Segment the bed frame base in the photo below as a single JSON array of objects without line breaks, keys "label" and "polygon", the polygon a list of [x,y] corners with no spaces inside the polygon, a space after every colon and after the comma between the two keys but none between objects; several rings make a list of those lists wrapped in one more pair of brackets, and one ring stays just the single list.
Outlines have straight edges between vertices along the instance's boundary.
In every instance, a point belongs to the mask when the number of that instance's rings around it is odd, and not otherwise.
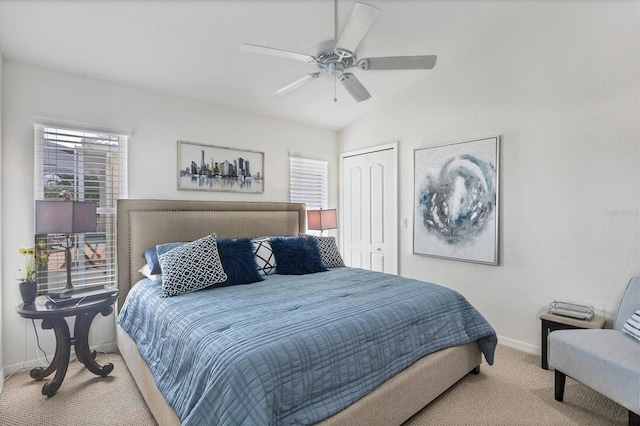
[{"label": "bed frame base", "polygon": [[[481,353],[475,341],[467,344],[446,349],[426,356],[386,382],[373,392],[343,410],[319,423],[323,426],[336,425],[369,425],[373,424],[400,425],[470,372],[478,374],[481,361]],[[118,348],[142,395],[154,417],[159,425],[180,425],[180,421],[174,411],[168,404],[154,382],[151,372],[139,354],[133,340],[121,327],[117,325],[117,340]]]}]

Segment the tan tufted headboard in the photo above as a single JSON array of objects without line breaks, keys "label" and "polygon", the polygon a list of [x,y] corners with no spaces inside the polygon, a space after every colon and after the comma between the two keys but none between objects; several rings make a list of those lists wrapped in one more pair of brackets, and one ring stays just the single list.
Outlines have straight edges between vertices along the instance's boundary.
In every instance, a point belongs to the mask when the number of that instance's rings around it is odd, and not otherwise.
[{"label": "tan tufted headboard", "polygon": [[147,248],[163,243],[179,241],[191,241],[215,232],[219,238],[249,238],[278,235],[295,235],[306,232],[306,207],[304,203],[249,202],[199,201],[169,200],[118,200],[117,209],[117,246],[118,286],[119,290],[118,305],[121,307],[130,289],[142,276],[138,271],[145,263],[144,252]]}]

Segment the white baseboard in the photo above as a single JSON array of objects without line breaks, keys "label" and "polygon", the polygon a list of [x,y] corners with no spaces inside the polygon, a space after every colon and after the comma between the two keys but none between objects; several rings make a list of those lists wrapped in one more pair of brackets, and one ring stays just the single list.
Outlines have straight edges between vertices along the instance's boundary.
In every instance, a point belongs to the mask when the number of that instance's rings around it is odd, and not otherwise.
[{"label": "white baseboard", "polygon": [[533,345],[516,340],[501,336],[498,336],[498,343],[527,353],[540,356],[541,352],[541,347],[539,346]]},{"label": "white baseboard", "polygon": [[[39,366],[46,367],[47,365],[42,363],[45,362],[44,357],[39,360],[38,359],[26,360],[22,362],[10,365],[4,366],[0,381],[0,393],[4,384],[4,378],[22,370],[28,370]],[[117,347],[115,341],[92,346],[90,350],[95,350],[99,352],[117,352]],[[70,353],[70,361],[75,360],[76,356],[72,345],[72,349]],[[49,354],[49,359],[53,360],[53,354]],[[51,377],[53,377],[53,372]]]}]

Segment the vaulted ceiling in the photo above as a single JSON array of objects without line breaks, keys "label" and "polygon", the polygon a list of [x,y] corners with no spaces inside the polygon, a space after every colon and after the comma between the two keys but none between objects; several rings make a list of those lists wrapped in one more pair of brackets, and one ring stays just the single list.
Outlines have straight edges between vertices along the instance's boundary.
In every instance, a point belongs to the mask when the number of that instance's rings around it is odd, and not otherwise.
[{"label": "vaulted ceiling", "polygon": [[[272,96],[273,92],[302,77],[318,70],[317,66],[289,59],[239,51],[244,42],[313,55],[317,44],[340,35],[353,9],[354,1],[308,0],[202,0],[198,1],[148,0],[75,1],[61,0],[0,0],[0,50],[5,58],[203,101],[215,103],[310,125],[337,130],[346,126],[390,99],[416,82],[446,69],[443,65],[458,55],[464,55],[483,34],[498,30],[503,22],[523,10],[527,1],[488,1],[436,0],[432,1],[364,0],[381,10],[357,51],[359,57],[422,55],[433,54],[439,56],[434,70],[370,71],[352,71],[372,95],[371,99],[357,104],[335,78],[326,75],[282,97]],[[338,16],[334,21],[334,6]]]}]

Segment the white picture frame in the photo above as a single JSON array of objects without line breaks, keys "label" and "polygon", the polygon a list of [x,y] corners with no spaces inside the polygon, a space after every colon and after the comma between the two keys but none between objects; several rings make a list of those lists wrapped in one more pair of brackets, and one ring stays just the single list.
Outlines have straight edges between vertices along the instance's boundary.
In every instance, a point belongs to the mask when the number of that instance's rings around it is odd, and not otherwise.
[{"label": "white picture frame", "polygon": [[427,147],[414,150],[414,208],[413,253],[421,255],[454,260],[494,265],[498,265],[499,197],[499,135],[485,138],[431,147]]}]

